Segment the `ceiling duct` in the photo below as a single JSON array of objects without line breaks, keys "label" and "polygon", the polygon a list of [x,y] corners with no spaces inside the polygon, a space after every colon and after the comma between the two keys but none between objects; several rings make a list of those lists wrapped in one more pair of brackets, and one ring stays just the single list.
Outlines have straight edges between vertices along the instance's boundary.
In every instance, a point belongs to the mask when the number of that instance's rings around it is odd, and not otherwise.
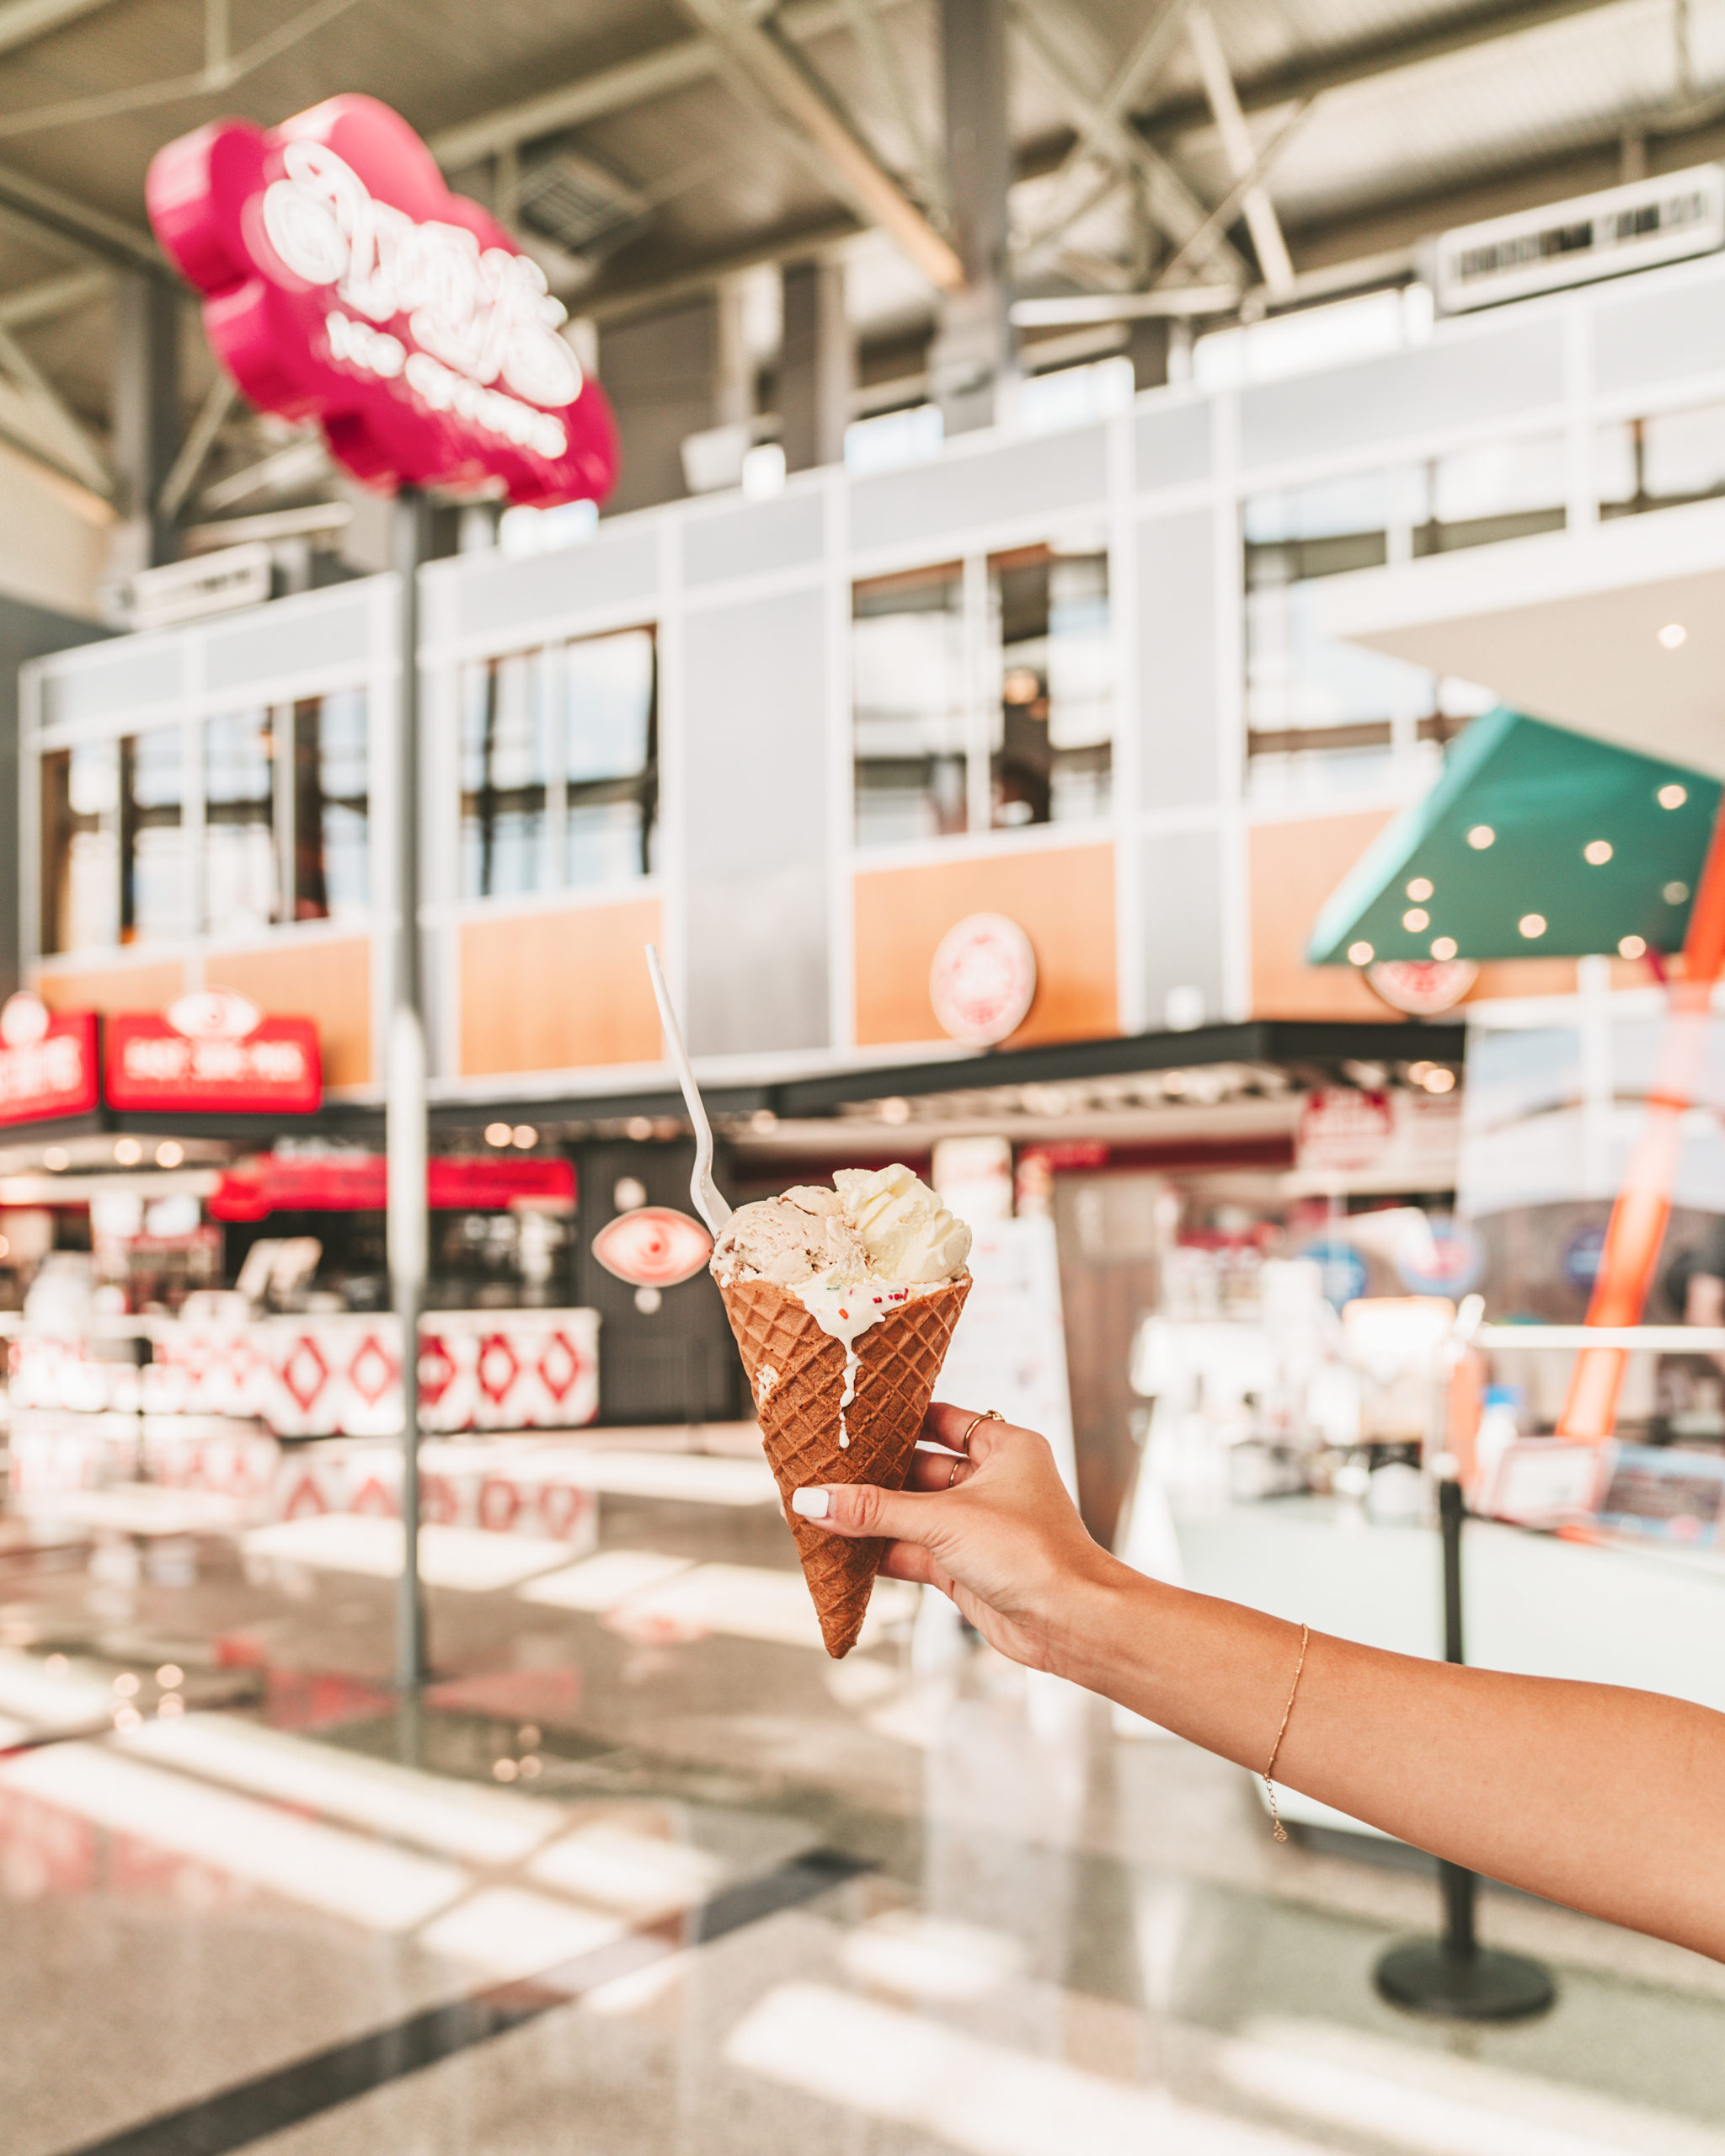
[{"label": "ceiling duct", "polygon": [[645,227],[652,211],[649,199],[589,159],[571,150],[561,148],[521,168],[516,210],[520,222],[531,233],[550,240],[569,254],[596,264]]},{"label": "ceiling duct", "polygon": [[1450,230],[1433,241],[1430,279],[1439,311],[1451,313],[1533,296],[1714,251],[1725,245],[1725,167],[1711,164],[1634,182],[1582,198]]}]

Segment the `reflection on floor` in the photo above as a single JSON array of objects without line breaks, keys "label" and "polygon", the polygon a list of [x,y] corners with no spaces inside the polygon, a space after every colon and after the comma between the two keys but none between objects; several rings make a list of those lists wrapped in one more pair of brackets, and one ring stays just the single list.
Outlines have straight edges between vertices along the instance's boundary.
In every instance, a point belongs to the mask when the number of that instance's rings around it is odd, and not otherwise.
[{"label": "reflection on floor", "polygon": [[292,2156],[763,2156],[821,2144],[854,2156],[1724,2156],[1725,1968],[1513,1895],[1484,1897],[1487,1934],[1557,1967],[1559,2006],[1527,2028],[1465,2031],[1405,2019],[1376,2001],[1370,1971],[1387,1940],[1432,1921],[1430,1876],[1402,1852],[1273,1843],[1246,1777],[1166,1738],[1119,1739],[1092,1701],[1007,1667],[902,1588],[879,1591],[863,1645],[842,1665],[826,1661],[787,1537],[749,1460],[688,1457],[617,1434],[596,1448],[600,1550],[448,1527],[426,1537],[436,1684],[404,1705],[387,1687],[395,1529],[381,1519],[291,1520],[239,1535],[125,1503],[0,1539],[0,2137],[6,2156],[174,2156],[241,2148]]}]

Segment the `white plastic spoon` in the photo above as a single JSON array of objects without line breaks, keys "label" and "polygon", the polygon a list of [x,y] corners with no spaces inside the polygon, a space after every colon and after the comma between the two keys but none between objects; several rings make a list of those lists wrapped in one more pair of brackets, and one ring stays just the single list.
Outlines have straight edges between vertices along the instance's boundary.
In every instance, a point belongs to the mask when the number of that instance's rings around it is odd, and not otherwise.
[{"label": "white plastic spoon", "polygon": [[713,1235],[718,1237],[732,1216],[732,1209],[718,1190],[713,1174],[713,1142],[710,1124],[691,1065],[655,946],[649,943],[644,947],[649,969],[667,1043],[693,1126],[696,1139],[695,1165],[691,1181],[692,1200]]}]

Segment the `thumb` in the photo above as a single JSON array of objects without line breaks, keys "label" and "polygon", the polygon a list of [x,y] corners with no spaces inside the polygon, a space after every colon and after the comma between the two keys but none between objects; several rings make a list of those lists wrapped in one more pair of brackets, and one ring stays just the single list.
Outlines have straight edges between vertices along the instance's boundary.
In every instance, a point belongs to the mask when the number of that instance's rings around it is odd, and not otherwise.
[{"label": "thumb", "polygon": [[877,1537],[920,1543],[925,1540],[929,1524],[927,1510],[932,1500],[926,1495],[890,1491],[871,1484],[809,1486],[796,1490],[791,1497],[791,1509],[798,1517],[829,1531],[848,1537]]}]

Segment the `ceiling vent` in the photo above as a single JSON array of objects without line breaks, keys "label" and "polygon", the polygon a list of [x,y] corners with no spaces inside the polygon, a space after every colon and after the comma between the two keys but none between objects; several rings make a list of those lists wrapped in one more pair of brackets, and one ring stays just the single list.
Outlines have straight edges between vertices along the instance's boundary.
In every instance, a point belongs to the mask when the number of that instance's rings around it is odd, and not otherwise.
[{"label": "ceiling vent", "polygon": [[523,168],[519,185],[518,216],[525,226],[575,256],[594,261],[609,253],[645,226],[652,206],[647,198],[589,159],[563,149]]},{"label": "ceiling vent", "polygon": [[1523,298],[1708,253],[1725,247],[1725,167],[1709,164],[1626,184],[1573,200],[1450,230],[1436,238],[1431,279],[1439,310],[1450,314]]}]

